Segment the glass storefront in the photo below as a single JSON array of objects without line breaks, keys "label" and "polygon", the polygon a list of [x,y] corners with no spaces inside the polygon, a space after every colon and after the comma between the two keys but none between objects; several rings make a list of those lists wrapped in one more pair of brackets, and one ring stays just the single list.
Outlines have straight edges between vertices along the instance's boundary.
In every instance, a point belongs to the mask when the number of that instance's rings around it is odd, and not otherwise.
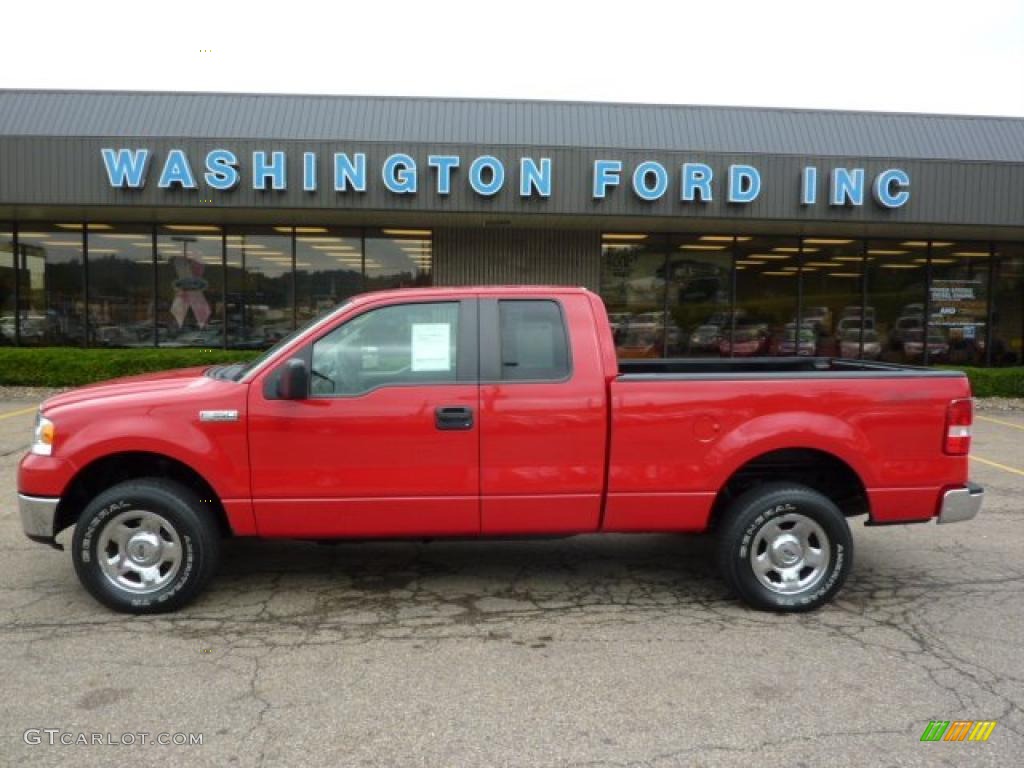
[{"label": "glass storefront", "polygon": [[1024,268],[1024,244],[1000,244],[995,245],[992,267],[991,326],[991,344],[987,356],[987,363],[997,366],[1021,365],[1024,361]]},{"label": "glass storefront", "polygon": [[[816,355],[923,364],[1018,365],[1024,362],[1024,244],[972,241],[609,232],[602,235],[600,293],[606,305],[620,358],[789,356]],[[256,227],[176,224],[148,225],[55,223],[0,226],[0,344],[140,347],[262,348],[357,292],[431,285],[433,278],[433,240],[431,230],[398,228]]]},{"label": "glass storefront", "polygon": [[87,229],[89,292],[89,342],[91,346],[108,347],[153,347],[155,334],[154,293],[153,238],[152,228],[147,226],[120,226],[90,224]]},{"label": "glass storefront", "polygon": [[16,344],[15,331],[15,320],[16,294],[15,290],[16,282],[14,263],[14,238],[12,228],[0,224],[0,346]]},{"label": "glass storefront", "polygon": [[86,301],[84,275],[83,224],[57,224],[23,227],[18,231],[19,328],[21,345],[80,345],[84,343],[86,331],[85,314]]}]

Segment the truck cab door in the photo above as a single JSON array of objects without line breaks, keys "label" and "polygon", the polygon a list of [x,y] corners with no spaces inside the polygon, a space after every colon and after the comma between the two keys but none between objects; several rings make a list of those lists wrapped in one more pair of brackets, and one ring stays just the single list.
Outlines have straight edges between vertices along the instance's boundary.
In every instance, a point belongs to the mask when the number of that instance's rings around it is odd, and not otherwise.
[{"label": "truck cab door", "polygon": [[480,531],[479,500],[479,412],[477,300],[457,297],[410,301],[394,300],[369,306],[318,334],[299,353],[310,374],[307,397],[282,400],[275,384],[287,361],[281,359],[262,382],[254,381],[249,394],[249,432],[252,493],[257,529],[262,536],[311,537],[348,537],[442,535],[477,535]]},{"label": "truck cab door", "polygon": [[579,533],[599,529],[606,462],[607,390],[602,371],[593,314],[586,298],[575,294],[548,298],[481,298],[481,402],[480,406],[481,470],[481,525],[483,534],[508,534]]}]

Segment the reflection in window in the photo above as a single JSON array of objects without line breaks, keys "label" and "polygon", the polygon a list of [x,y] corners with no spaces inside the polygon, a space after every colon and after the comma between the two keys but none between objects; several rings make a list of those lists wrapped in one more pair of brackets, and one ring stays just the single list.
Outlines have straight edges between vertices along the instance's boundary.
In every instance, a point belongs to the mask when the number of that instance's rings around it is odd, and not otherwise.
[{"label": "reflection in window", "polygon": [[148,226],[118,226],[89,224],[87,233],[88,247],[90,345],[104,347],[146,347],[154,345],[153,266],[152,228]]},{"label": "reflection in window", "polygon": [[365,242],[365,287],[367,291],[428,286],[432,283],[432,243],[430,230],[398,229],[385,229],[375,234],[368,233]]},{"label": "reflection in window", "polygon": [[221,348],[224,343],[222,309],[220,305],[222,282],[222,238],[219,227],[211,225],[167,225],[158,230],[156,261],[158,278],[157,331],[160,346]]},{"label": "reflection in window", "polygon": [[992,339],[990,354],[990,364],[997,366],[1021,365],[1024,360],[1024,347],[1021,342],[1024,337],[1024,244],[997,244],[993,278]]},{"label": "reflection in window", "polygon": [[14,344],[16,340],[15,329],[15,279],[13,233],[9,227],[0,227],[0,347]]},{"label": "reflection in window", "polygon": [[389,306],[366,312],[348,321],[315,342],[312,350],[311,391],[314,396],[357,395],[385,386],[453,382],[457,379],[458,331],[459,305],[456,301],[440,303],[419,303]]},{"label": "reflection in window", "polygon": [[234,348],[255,349],[268,347],[294,329],[294,313],[292,301],[292,238],[290,234],[282,234],[270,229],[253,228],[244,230],[231,230],[226,237],[227,247],[227,345]]},{"label": "reflection in window", "polygon": [[722,348],[723,356],[744,357],[771,355],[794,355],[798,344],[804,354],[817,354],[809,351],[811,345],[804,334],[797,334],[797,298],[800,244],[796,238],[740,237],[736,243],[736,300],[735,339],[731,344],[727,341]]},{"label": "reflection in window", "polygon": [[670,245],[667,272],[667,293],[668,321],[665,340],[668,357],[717,357],[721,355],[723,346],[731,339],[732,325],[730,312],[733,238],[729,236],[705,235],[673,238]]},{"label": "reflection in window", "polygon": [[667,241],[656,235],[625,233],[604,233],[602,237],[602,264],[601,295],[606,305],[618,357],[625,359],[664,357],[665,352],[665,317]]},{"label": "reflection in window", "polygon": [[23,345],[84,345],[86,332],[85,318],[84,271],[81,224],[59,224],[52,226],[27,227],[19,232],[19,262],[20,340]]},{"label": "reflection in window", "polygon": [[299,324],[328,311],[347,298],[362,291],[362,239],[358,230],[349,232],[329,230],[324,227],[296,227],[296,315]]},{"label": "reflection in window", "polygon": [[950,243],[934,241],[931,250],[931,273],[928,334],[928,362],[974,365],[984,363],[987,325],[987,305],[990,253],[988,244],[980,242],[954,242]]},{"label": "reflection in window", "polygon": [[787,340],[787,353],[860,358],[862,341],[864,359],[878,360],[882,351],[876,332],[871,323],[862,320],[862,296],[863,242],[855,239],[810,237],[803,240],[802,288],[803,294],[799,351],[794,352],[792,342]]},{"label": "reflection in window", "polygon": [[[924,358],[924,315],[928,244],[923,241],[894,241],[872,240],[867,242],[867,303],[863,324],[865,328],[876,330],[881,346],[880,359],[890,362],[907,363],[922,363]],[[930,344],[932,351],[941,352],[937,344]]]}]

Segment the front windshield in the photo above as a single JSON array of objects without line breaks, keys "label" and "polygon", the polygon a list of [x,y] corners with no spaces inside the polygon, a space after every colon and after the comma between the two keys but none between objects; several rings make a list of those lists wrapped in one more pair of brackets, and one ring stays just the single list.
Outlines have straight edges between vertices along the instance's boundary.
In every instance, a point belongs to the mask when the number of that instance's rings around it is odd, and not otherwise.
[{"label": "front windshield", "polygon": [[325,312],[313,317],[280,340],[251,361],[241,365],[237,371],[232,371],[231,379],[238,381],[249,371],[255,368],[276,354],[280,350],[309,329],[322,321],[326,318],[335,314],[349,304],[351,300],[348,300]]}]

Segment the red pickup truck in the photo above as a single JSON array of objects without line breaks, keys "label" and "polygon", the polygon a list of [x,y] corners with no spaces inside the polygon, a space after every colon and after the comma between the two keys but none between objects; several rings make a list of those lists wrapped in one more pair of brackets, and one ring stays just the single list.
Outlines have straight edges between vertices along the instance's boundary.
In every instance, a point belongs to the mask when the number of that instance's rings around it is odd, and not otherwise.
[{"label": "red pickup truck", "polygon": [[20,515],[29,538],[56,545],[56,534],[73,525],[72,556],[79,577],[90,594],[114,609],[137,613],[175,610],[196,596],[214,573],[225,536],[289,537],[306,539],[565,535],[602,532],[714,532],[723,577],[746,603],[761,610],[798,611],[816,608],[835,596],[852,567],[852,541],[847,518],[863,514],[871,525],[967,520],[978,512],[984,491],[967,480],[972,405],[968,381],[958,372],[818,357],[755,359],[617,361],[606,310],[598,296],[581,288],[485,287],[404,290],[360,295],[285,339],[252,362],[126,378],[58,394],[41,405],[32,447],[19,466]]}]

